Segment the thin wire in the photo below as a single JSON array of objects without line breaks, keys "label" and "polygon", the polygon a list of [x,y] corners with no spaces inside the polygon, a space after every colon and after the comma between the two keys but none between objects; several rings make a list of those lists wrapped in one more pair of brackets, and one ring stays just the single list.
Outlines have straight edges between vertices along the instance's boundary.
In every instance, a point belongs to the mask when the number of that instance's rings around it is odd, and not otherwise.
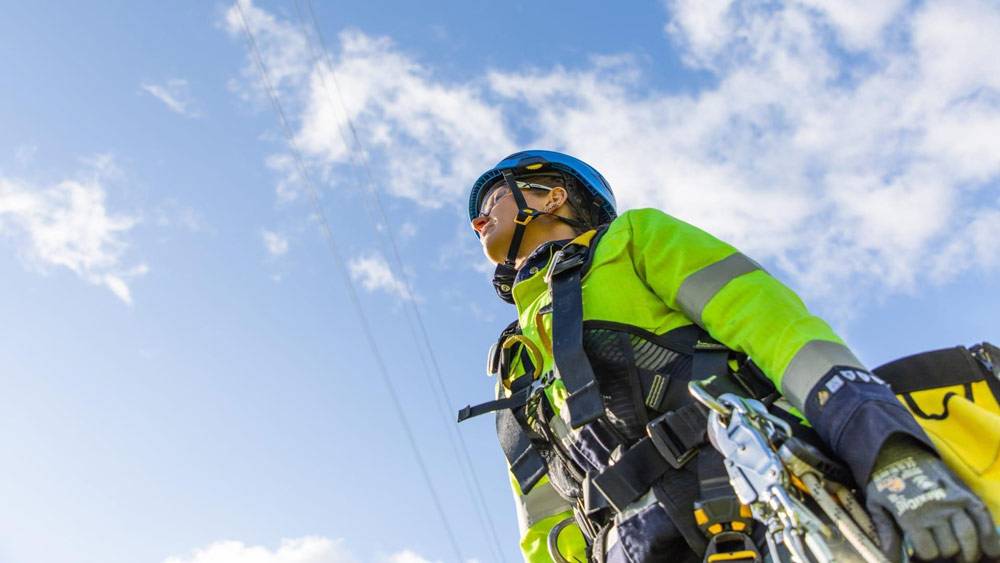
[{"label": "thin wire", "polygon": [[[453,422],[452,412],[448,408],[453,407],[450,395],[442,377],[442,373],[420,310],[413,300],[409,300],[407,309],[411,311],[433,369],[428,371],[423,352],[420,357],[425,369],[425,377],[430,378],[427,372],[432,372],[440,395],[436,395],[452,448],[462,467],[463,479],[479,505],[476,512],[484,529],[483,515],[487,521],[489,529],[483,531],[493,539],[494,556],[503,561],[503,549],[480,482],[463,436]],[[345,103],[328,49],[310,0],[305,0],[316,36],[319,42],[322,55],[334,86],[336,94],[354,143],[353,148],[338,126],[338,131],[352,156],[356,154],[365,172],[367,180],[366,186],[383,225],[389,225],[388,217],[375,183],[367,153]],[[394,265],[409,292],[412,285],[403,263],[397,242],[391,230],[386,228],[383,235],[388,240]],[[324,72],[320,72],[321,83],[332,105],[333,99]],[[295,5],[300,17],[303,21],[298,0]],[[445,402],[443,408],[440,402],[442,398]],[[409,314],[406,321],[411,322]],[[466,465],[468,469],[468,477],[465,469]],[[469,485],[469,476],[473,484]],[[411,333],[414,327],[410,324]]]},{"label": "thin wire", "polygon": [[358,316],[363,333],[376,362],[378,372],[386,389],[427,488],[431,495],[434,506],[442,522],[457,561],[464,561],[462,553],[424,460],[417,445],[412,429],[402,407],[397,391],[388,375],[388,371],[351,277],[343,259],[340,255],[332,229],[320,202],[319,193],[306,166],[301,152],[295,141],[289,122],[271,81],[265,64],[241,3],[237,0],[236,4],[245,33],[273,107],[278,115],[285,135],[294,155],[297,166],[308,189],[309,197],[318,218],[329,249],[345,281],[349,297]]},{"label": "thin wire", "polygon": [[[450,443],[456,457],[459,461],[463,480],[472,497],[478,502],[476,513],[485,534],[493,540],[494,556],[499,561],[503,561],[503,549],[480,483],[463,437],[457,430],[449,409],[451,401],[424,322],[419,309],[413,301],[409,299],[406,318],[414,340],[422,339],[423,347],[418,346],[425,377],[437,386],[440,392],[435,394]],[[374,187],[374,181],[369,162],[357,131],[346,107],[320,27],[311,3],[307,0],[306,3],[316,35],[319,41],[323,59],[330,72],[341,108],[354,141],[354,148],[339,127],[338,132],[353,158],[355,154],[366,173],[368,192],[374,202],[382,224],[388,224],[388,218],[378,192]],[[394,265],[409,292],[412,285],[401,258],[397,242],[389,229],[385,229],[385,237],[389,242]],[[330,102],[334,103],[325,73],[320,72],[321,82]],[[296,9],[302,22],[306,25],[297,0]],[[428,368],[425,350],[434,369]],[[419,331],[419,338],[413,326],[415,320]],[[430,377],[431,370],[436,377],[434,382]]]}]

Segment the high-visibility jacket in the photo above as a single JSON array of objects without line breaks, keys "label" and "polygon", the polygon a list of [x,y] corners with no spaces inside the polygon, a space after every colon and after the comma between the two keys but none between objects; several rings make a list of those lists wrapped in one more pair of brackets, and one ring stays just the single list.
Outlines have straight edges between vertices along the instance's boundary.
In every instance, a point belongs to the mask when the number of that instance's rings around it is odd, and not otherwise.
[{"label": "high-visibility jacket", "polygon": [[[891,434],[906,434],[930,447],[930,442],[892,393],[869,372],[825,321],[810,313],[794,292],[732,246],[691,225],[652,208],[626,211],[609,226],[591,251],[590,262],[581,280],[584,327],[594,323],[635,327],[640,332],[659,336],[695,323],[731,350],[748,355],[784,396],[788,410],[806,418],[832,452],[847,464],[858,483],[866,483],[879,448]],[[521,334],[530,344],[541,372],[553,371],[551,294],[547,274],[559,244],[544,244],[522,264],[513,291]],[[521,536],[521,546],[526,562],[550,561],[545,541],[551,527],[571,514],[571,507],[546,478],[525,494],[512,478]],[[583,430],[570,428],[564,383],[556,377],[543,390],[557,418],[551,426],[558,437],[570,444],[582,438]],[[586,560],[584,540],[578,531],[566,530],[560,537],[561,552],[569,559]],[[617,540],[626,547],[642,542],[624,534],[642,535],[641,526],[618,526]],[[657,501],[648,494],[633,508],[637,511]],[[642,560],[641,555],[628,554],[629,559]]]}]

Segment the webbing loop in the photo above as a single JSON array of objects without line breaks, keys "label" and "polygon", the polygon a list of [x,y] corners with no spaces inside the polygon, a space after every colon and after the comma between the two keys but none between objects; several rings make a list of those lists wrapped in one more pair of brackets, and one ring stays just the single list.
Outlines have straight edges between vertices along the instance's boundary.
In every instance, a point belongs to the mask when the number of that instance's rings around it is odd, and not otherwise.
[{"label": "webbing loop", "polygon": [[[532,371],[530,375],[530,380],[535,381],[540,375],[544,359],[541,352],[538,348],[531,340],[520,334],[515,334],[507,337],[502,344],[502,349],[506,350],[511,348],[516,344],[521,344],[526,349],[530,359]],[[502,384],[507,390],[511,389],[511,383],[512,379],[506,378],[502,378]],[[523,377],[528,376],[527,372]]]}]

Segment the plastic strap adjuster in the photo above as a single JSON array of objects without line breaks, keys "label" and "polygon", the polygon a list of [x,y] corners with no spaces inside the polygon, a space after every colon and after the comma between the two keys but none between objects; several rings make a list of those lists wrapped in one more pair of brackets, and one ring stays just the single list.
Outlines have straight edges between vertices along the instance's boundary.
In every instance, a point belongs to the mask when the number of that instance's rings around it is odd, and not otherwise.
[{"label": "plastic strap adjuster", "polygon": [[646,427],[646,432],[656,449],[673,469],[679,469],[691,460],[698,452],[698,448],[704,441],[704,430],[702,430],[701,437],[685,440],[684,436],[689,433],[680,432],[673,427],[673,422],[680,417],[679,411],[684,408],[661,415],[649,422]]}]

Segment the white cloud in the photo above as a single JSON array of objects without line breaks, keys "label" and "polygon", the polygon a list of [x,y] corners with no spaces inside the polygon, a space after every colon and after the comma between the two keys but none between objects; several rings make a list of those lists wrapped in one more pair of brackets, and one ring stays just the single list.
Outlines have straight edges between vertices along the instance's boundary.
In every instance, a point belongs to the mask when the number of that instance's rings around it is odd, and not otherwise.
[{"label": "white cloud", "polygon": [[[308,39],[303,30],[243,1],[243,11],[260,49],[271,82],[298,127],[296,142],[308,158],[325,165],[352,163],[348,119],[359,128],[376,181],[394,194],[433,208],[452,201],[463,193],[469,178],[480,172],[484,164],[514,150],[512,136],[505,123],[503,109],[488,102],[480,88],[481,79],[464,84],[445,84],[434,81],[431,71],[398,51],[388,38],[373,38],[355,30],[339,34],[339,50],[331,54],[333,67],[310,55]],[[226,27],[233,36],[243,37],[243,23],[236,5],[227,12]],[[259,96],[262,85],[254,62],[249,62],[243,73],[250,79],[251,91]],[[275,157],[270,165],[295,175],[286,157]],[[278,186],[282,199],[294,192],[295,178]],[[345,187],[361,187],[357,182],[348,182]]]},{"label": "white cloud", "polygon": [[387,557],[387,563],[441,563],[439,562],[432,562],[431,560],[427,559],[412,551],[408,550],[405,550]]},{"label": "white cloud", "polygon": [[279,233],[271,231],[265,230],[262,233],[262,238],[266,249],[271,256],[280,256],[286,254],[289,248],[289,243],[287,237]]},{"label": "white cloud", "polygon": [[877,2],[870,2],[866,0],[798,0],[803,4],[815,9],[826,18],[845,47],[854,50],[876,48],[885,29],[906,5],[906,0],[881,0]]},{"label": "white cloud", "polygon": [[684,54],[688,63],[694,65],[703,65],[707,62],[692,56],[698,54],[715,54],[733,33],[732,27],[728,22],[733,4],[733,0],[674,0],[667,3],[675,17],[667,24],[666,29],[668,33],[678,36],[679,40],[686,41],[688,48]]},{"label": "white cloud", "polygon": [[106,204],[106,192],[101,183],[101,173],[116,169],[107,158],[97,159],[100,166],[95,177],[85,180],[65,180],[49,187],[13,178],[0,178],[0,234],[13,241],[22,257],[32,266],[43,271],[51,267],[65,267],[87,282],[106,287],[127,305],[133,302],[127,279],[147,273],[148,269],[146,265],[126,266],[123,257],[127,247],[125,237],[138,221],[137,217],[109,213]]},{"label": "white cloud", "polygon": [[190,556],[176,556],[165,559],[163,563],[356,563],[357,561],[343,545],[343,540],[332,540],[320,537],[305,537],[296,539],[284,539],[278,548],[273,550],[262,546],[249,546],[237,541],[222,541],[211,544],[207,547],[194,550]]},{"label": "white cloud", "polygon": [[[250,6],[268,65],[277,67],[297,132],[296,141],[313,164],[325,171],[351,162],[341,134],[349,115],[358,128],[379,181],[389,193],[427,204],[448,202],[461,207],[470,181],[513,147],[514,131],[531,140],[523,145],[565,150],[593,163],[609,178],[624,207],[655,206],[709,230],[773,265],[806,294],[840,304],[889,292],[912,291],[926,281],[945,281],[968,269],[996,267],[995,260],[967,260],[944,267],[936,256],[982,256],[982,232],[1000,210],[1000,57],[1000,11],[994,3],[972,0],[912,5],[894,0],[872,7],[859,1],[793,0],[783,3],[669,1],[668,37],[680,48],[683,61],[712,73],[715,80],[695,93],[676,94],[651,90],[629,56],[595,58],[589,68],[501,68],[458,84],[435,79],[433,71],[399,50],[389,39],[343,31],[330,68],[307,57],[307,36],[293,26]],[[346,112],[331,89],[334,73],[341,87]]]},{"label": "white cloud", "polygon": [[[348,550],[343,539],[332,539],[316,536],[309,536],[295,539],[283,539],[278,547],[273,550],[263,546],[250,546],[238,541],[221,541],[213,543],[206,547],[195,549],[190,555],[168,557],[162,563],[357,563],[361,561]],[[379,557],[369,560],[381,563],[437,563],[425,558],[411,550],[406,549],[385,557]],[[475,563],[474,559],[468,563]]]},{"label": "white cloud", "polygon": [[[928,278],[937,254],[963,236],[974,237],[975,229],[963,227],[970,210],[983,205],[983,190],[996,193],[1000,167],[1000,68],[987,54],[1000,49],[1000,40],[988,30],[997,26],[998,10],[973,2],[959,6],[929,6],[907,16],[903,32],[913,36],[914,43],[877,41],[888,15],[852,24],[850,17],[791,3],[775,8],[738,4],[714,10],[711,3],[675,3],[670,31],[687,45],[689,58],[715,71],[719,83],[694,95],[651,94],[632,81],[632,69],[493,73],[492,83],[533,109],[541,145],[560,147],[594,162],[610,179],[625,206],[657,206],[697,224],[777,264],[806,293],[844,304],[870,292],[911,291]],[[850,37],[851,46],[872,45],[865,65],[853,65],[838,55],[823,34],[835,19],[839,36]],[[986,262],[952,264],[951,276]],[[1000,209],[990,200],[987,209]]]},{"label": "white cloud", "polygon": [[[347,118],[366,125],[366,148],[374,151],[369,157],[388,181],[385,185],[390,193],[430,206],[436,206],[462,195],[469,177],[481,172],[482,164],[514,149],[501,109],[486,102],[481,91],[471,84],[446,85],[435,82],[427,69],[397,51],[386,38],[375,39],[356,31],[341,33],[341,49],[335,69],[320,64],[313,69],[307,103],[302,114],[302,125],[297,138],[300,146],[310,155],[331,162],[346,162],[348,158],[343,141],[330,133],[346,126]],[[333,77],[332,72],[336,75],[345,106],[331,103]]]},{"label": "white cloud", "polygon": [[187,117],[197,117],[201,114],[193,108],[195,104],[190,92],[189,85],[186,79],[168,79],[164,84],[145,83],[141,84],[140,88],[159,100],[170,110],[180,115]]},{"label": "white cloud", "polygon": [[997,251],[997,231],[1000,224],[1000,199],[993,208],[975,210],[969,215],[950,242],[932,259],[930,273],[932,279],[939,282],[946,281],[953,278],[957,267],[964,264],[977,264],[986,269],[992,269],[1000,266],[1000,255]]},{"label": "white cloud", "polygon": [[[278,18],[264,10],[257,8],[251,0],[238,0],[225,13],[223,26],[231,36],[245,39],[244,24],[253,32],[256,47],[260,50],[267,65],[270,85],[278,91],[282,98],[295,95],[311,68],[312,64],[306,37],[296,25]],[[259,80],[259,76],[254,56],[248,49],[246,66],[243,70],[244,77],[253,85],[253,92],[247,92],[241,89],[239,83],[231,84],[243,98],[257,97],[259,101],[266,102],[267,96],[265,84]]]},{"label": "white cloud", "polygon": [[384,291],[404,300],[414,299],[412,294],[405,282],[396,277],[384,258],[379,255],[373,254],[366,256],[358,257],[350,260],[348,266],[352,279],[361,283],[363,288],[371,292],[378,291]]},{"label": "white cloud", "polygon": [[267,157],[265,161],[266,166],[279,174],[279,178],[276,188],[276,192],[279,202],[286,203],[296,200],[305,188],[304,182],[299,169],[292,155],[288,154],[275,154]]}]

